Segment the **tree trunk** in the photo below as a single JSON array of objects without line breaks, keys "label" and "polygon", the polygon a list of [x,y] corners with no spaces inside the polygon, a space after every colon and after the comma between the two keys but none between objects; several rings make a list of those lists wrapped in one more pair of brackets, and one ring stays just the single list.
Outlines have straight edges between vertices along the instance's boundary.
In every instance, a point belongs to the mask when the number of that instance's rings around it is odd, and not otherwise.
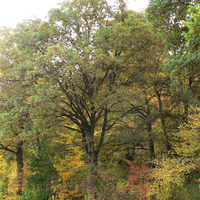
[{"label": "tree trunk", "polygon": [[148,121],[147,124],[147,128],[149,140],[149,145],[150,155],[152,158],[155,157],[154,142],[153,143],[152,132],[152,127],[150,117],[150,113],[151,115],[150,110],[150,106],[149,106],[147,101],[146,100],[147,108],[147,117]]},{"label": "tree trunk", "polygon": [[188,121],[188,115],[189,107],[189,103],[187,102],[184,103],[184,108],[185,120],[186,124]]},{"label": "tree trunk", "polygon": [[147,123],[148,134],[149,138],[149,147],[150,155],[152,158],[155,157],[154,142],[153,143],[152,133],[151,135],[152,128],[151,123]]},{"label": "tree trunk", "polygon": [[23,154],[23,150],[22,147],[23,143],[24,142],[20,141],[17,146],[16,159],[17,163],[17,167],[18,183],[18,189],[17,194],[20,195],[22,194],[23,180],[23,156],[22,152]]},{"label": "tree trunk", "polygon": [[[188,120],[189,106],[189,99],[187,95],[185,98],[184,96],[185,100],[184,104],[184,108],[185,114],[184,112],[185,116],[185,121],[187,124]],[[189,79],[188,90],[190,90],[192,86],[192,79],[190,76]]]},{"label": "tree trunk", "polygon": [[171,146],[168,139],[166,128],[164,117],[163,112],[163,108],[162,104],[161,95],[157,90],[156,92],[158,99],[159,106],[160,118],[163,131],[163,132],[165,139],[165,146],[167,151],[171,150]]},{"label": "tree trunk", "polygon": [[87,151],[88,160],[89,176],[87,182],[87,190],[88,200],[92,200],[96,199],[96,188],[95,183],[96,175],[97,159],[96,153],[95,151],[93,137],[90,137],[87,145],[88,147],[88,153]]}]

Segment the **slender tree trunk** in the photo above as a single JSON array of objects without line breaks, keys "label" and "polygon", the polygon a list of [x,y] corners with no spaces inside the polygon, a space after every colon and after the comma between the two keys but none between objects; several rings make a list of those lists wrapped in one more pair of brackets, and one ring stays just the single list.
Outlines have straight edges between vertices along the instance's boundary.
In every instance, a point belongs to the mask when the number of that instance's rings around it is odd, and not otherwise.
[{"label": "slender tree trunk", "polygon": [[41,134],[37,133],[36,143],[39,150],[41,150],[41,144],[40,139],[40,135]]},{"label": "slender tree trunk", "polygon": [[167,134],[165,121],[163,113],[163,107],[161,97],[161,95],[158,91],[156,92],[157,94],[159,106],[160,118],[163,131],[163,133],[165,137],[165,146],[167,151],[171,150],[171,146],[168,139],[168,135]]},{"label": "slender tree trunk", "polygon": [[187,101],[184,105],[184,109],[185,119],[186,124],[188,120],[188,115],[189,107],[189,103]]},{"label": "slender tree trunk", "polygon": [[146,98],[147,112],[147,128],[149,140],[149,145],[150,155],[152,158],[155,157],[154,142],[152,136],[152,126],[150,118],[151,113],[150,111],[150,107],[148,103],[148,101]]},{"label": "slender tree trunk", "polygon": [[[187,96],[184,104],[185,118],[186,124],[188,120],[189,106],[189,99]],[[189,77],[188,90],[190,90],[192,86],[192,79],[193,78]]]},{"label": "slender tree trunk", "polygon": [[16,159],[17,163],[17,167],[18,183],[18,189],[17,194],[20,195],[22,194],[23,180],[23,151],[22,147],[23,143],[24,142],[20,141],[17,146]]},{"label": "slender tree trunk", "polygon": [[149,147],[150,155],[152,158],[155,157],[154,142],[152,136],[152,132],[151,134],[152,128],[151,123],[147,123],[147,127],[149,139]]}]

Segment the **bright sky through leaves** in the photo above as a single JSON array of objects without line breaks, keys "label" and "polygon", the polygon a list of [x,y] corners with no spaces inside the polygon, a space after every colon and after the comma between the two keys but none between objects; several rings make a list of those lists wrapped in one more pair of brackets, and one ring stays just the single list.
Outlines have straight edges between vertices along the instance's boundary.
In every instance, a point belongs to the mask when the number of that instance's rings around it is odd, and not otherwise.
[{"label": "bright sky through leaves", "polygon": [[[13,27],[18,23],[23,21],[24,19],[28,19],[34,16],[44,19],[47,15],[48,11],[52,8],[53,8],[57,7],[59,2],[62,2],[62,0],[0,0],[0,27],[4,26]],[[149,0],[129,0],[128,7],[128,9],[133,9],[131,10],[139,11],[143,10],[147,7]],[[112,3],[115,0],[108,0],[111,5]]]}]

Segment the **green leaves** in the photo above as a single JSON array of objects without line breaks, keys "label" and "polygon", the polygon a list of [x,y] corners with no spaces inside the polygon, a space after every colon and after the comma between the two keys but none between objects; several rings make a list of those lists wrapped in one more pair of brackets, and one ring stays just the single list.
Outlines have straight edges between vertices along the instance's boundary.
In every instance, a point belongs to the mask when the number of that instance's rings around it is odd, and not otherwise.
[{"label": "green leaves", "polygon": [[176,1],[168,0],[153,0],[149,5],[146,11],[147,17],[153,24],[156,30],[163,34],[166,40],[166,49],[171,52],[176,54],[177,53],[181,52],[182,48],[184,48],[185,43],[185,39],[182,34],[184,30],[188,30],[183,25],[189,17],[187,13],[188,8],[197,4],[198,2],[197,0],[193,1],[192,2],[187,0],[183,1],[174,0]]},{"label": "green leaves", "polygon": [[185,37],[188,43],[190,49],[194,51],[196,48],[196,51],[199,47],[200,43],[199,35],[200,29],[200,4],[196,4],[198,5],[192,6],[188,9],[188,14],[192,17],[186,20],[188,21],[184,24],[188,27],[188,32],[186,32],[184,33],[184,37]]},{"label": "green leaves", "polygon": [[[178,88],[177,86],[181,84],[182,86],[183,91],[187,91],[189,89],[194,88],[193,92],[197,92],[195,88],[198,84],[199,74],[199,65],[200,61],[199,57],[200,53],[199,46],[199,25],[200,21],[199,14],[199,4],[194,5],[196,6],[190,6],[190,7],[187,12],[188,16],[190,16],[184,24],[187,28],[187,31],[182,34],[183,37],[186,42],[186,44],[183,49],[182,53],[175,55],[169,55],[167,62],[165,64],[164,70],[168,71],[171,73],[171,77],[173,80],[174,89]],[[190,82],[188,82],[188,79],[190,79]]]}]

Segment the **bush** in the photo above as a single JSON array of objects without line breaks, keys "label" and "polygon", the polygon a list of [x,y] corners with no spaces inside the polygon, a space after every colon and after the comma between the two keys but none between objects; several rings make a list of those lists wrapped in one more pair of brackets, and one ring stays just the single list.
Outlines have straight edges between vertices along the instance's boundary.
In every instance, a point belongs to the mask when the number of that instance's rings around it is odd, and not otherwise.
[{"label": "bush", "polygon": [[27,179],[27,182],[26,187],[22,195],[17,199],[20,200],[48,200],[53,192],[51,187],[52,183],[53,180],[57,177],[57,173],[58,173],[51,160],[48,153],[49,151],[48,147],[44,145],[42,145],[40,149],[34,149],[32,155],[30,155],[29,160],[29,174],[30,174]]},{"label": "bush", "polygon": [[130,173],[128,177],[129,178],[129,182],[130,188],[135,196],[140,200],[143,199],[147,199],[148,188],[147,185],[148,183],[151,179],[151,168],[149,168],[146,164],[142,163],[141,166],[136,166],[129,163],[130,165]]},{"label": "bush", "polygon": [[180,199],[181,194],[183,189],[185,188],[188,183],[192,181],[195,182],[195,180],[197,176],[199,166],[198,165],[197,161],[191,158],[172,158],[164,157],[160,160],[155,161],[156,163],[156,167],[153,171],[152,176],[153,180],[151,184],[149,189],[148,196],[151,199],[160,199],[164,200],[173,199]]}]

